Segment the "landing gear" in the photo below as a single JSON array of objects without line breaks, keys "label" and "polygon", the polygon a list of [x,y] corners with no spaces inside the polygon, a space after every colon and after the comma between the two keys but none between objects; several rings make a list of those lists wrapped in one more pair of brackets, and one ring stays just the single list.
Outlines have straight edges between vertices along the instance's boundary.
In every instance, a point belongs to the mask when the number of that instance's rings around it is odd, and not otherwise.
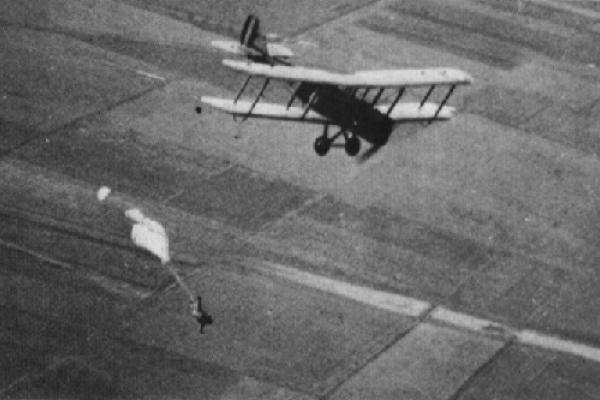
[{"label": "landing gear", "polygon": [[314,149],[316,153],[320,156],[326,155],[329,150],[331,146],[332,140],[328,138],[328,130],[329,124],[325,123],[323,127],[323,132],[321,136],[317,137],[314,143]]},{"label": "landing gear", "polygon": [[358,137],[357,136],[353,134],[349,134],[346,138],[345,145],[345,149],[346,153],[350,156],[356,156],[360,150],[360,141]]},{"label": "landing gear", "polygon": [[343,135],[345,140],[345,149],[346,153],[350,156],[355,156],[359,153],[361,144],[359,139],[354,133],[348,132],[343,129],[330,138],[328,136],[328,124],[325,124],[324,127],[323,134],[316,139],[314,143],[314,149],[316,153],[320,156],[326,155],[330,148],[332,144],[338,137]]},{"label": "landing gear", "polygon": [[314,149],[316,153],[320,156],[322,156],[326,155],[329,150],[331,146],[331,140],[323,136],[319,136],[315,141],[314,144]]}]

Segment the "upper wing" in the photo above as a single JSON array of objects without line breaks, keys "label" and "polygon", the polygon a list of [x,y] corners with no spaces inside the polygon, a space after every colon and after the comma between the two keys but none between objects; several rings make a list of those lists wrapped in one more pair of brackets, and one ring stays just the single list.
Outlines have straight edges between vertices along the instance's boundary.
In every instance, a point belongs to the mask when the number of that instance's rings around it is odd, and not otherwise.
[{"label": "upper wing", "polygon": [[333,72],[320,69],[294,66],[270,65],[226,59],[222,63],[228,67],[253,75],[282,80],[306,82],[318,84],[365,88],[410,87],[438,85],[451,85],[470,84],[472,80],[471,76],[465,72],[457,69],[447,68],[408,69],[386,70],[360,71],[350,74]]}]

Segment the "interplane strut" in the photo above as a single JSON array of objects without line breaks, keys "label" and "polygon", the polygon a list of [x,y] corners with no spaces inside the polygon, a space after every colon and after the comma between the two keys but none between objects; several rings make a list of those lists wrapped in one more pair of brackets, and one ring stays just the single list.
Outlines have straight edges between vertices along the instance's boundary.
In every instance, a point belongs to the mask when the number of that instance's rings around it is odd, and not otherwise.
[{"label": "interplane strut", "polygon": [[252,77],[252,75],[248,75],[248,76],[242,87],[238,93],[234,100],[234,104],[237,103],[237,102],[245,90]]},{"label": "interplane strut", "polygon": [[312,105],[313,101],[317,98],[317,95],[318,89],[315,89],[311,94],[305,106],[301,119],[304,119],[306,116],[309,110]]},{"label": "interplane strut", "polygon": [[257,96],[251,105],[245,116],[243,120],[245,120],[251,115],[254,108],[262,96],[269,82],[270,82],[270,78],[266,78],[262,87]]},{"label": "interplane strut", "polygon": [[302,85],[302,83],[300,83],[295,89],[291,97],[286,106],[286,110],[289,110],[299,91]]},{"label": "interplane strut", "polygon": [[394,99],[387,111],[385,116],[389,116],[396,105],[403,95],[405,91],[405,87],[401,87],[397,95]]},{"label": "interplane strut", "polygon": [[429,121],[429,123],[433,122],[437,117],[444,106],[449,99],[456,87],[456,85],[451,85],[450,89],[449,90],[438,107],[432,118]]},{"label": "interplane strut", "polygon": [[427,101],[433,92],[435,88],[435,85],[431,85],[429,89],[426,94],[422,100],[420,104],[420,108],[424,107],[423,106]]},{"label": "interplane strut", "polygon": [[371,102],[371,105],[375,105],[377,103],[381,96],[384,90],[384,88],[380,88],[379,90]]}]

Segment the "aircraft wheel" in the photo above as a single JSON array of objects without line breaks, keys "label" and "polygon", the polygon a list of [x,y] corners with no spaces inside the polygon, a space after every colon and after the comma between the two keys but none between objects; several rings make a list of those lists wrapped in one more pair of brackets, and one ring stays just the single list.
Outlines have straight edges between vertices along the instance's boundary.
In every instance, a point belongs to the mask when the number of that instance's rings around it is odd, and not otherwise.
[{"label": "aircraft wheel", "polygon": [[345,149],[346,153],[350,156],[354,156],[357,155],[360,150],[360,141],[358,137],[354,135],[353,135],[349,137],[348,138],[345,143]]},{"label": "aircraft wheel", "polygon": [[331,144],[329,140],[327,138],[320,136],[315,140],[314,145],[314,149],[316,153],[320,156],[322,156],[326,155],[329,150]]}]

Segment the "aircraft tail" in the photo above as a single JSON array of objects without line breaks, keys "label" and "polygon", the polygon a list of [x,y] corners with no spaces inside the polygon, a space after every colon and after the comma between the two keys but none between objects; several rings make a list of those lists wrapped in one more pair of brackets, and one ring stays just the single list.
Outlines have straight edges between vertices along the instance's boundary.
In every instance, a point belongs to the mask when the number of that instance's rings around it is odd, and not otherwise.
[{"label": "aircraft tail", "polygon": [[249,15],[245,21],[240,36],[240,45],[248,49],[253,50],[261,55],[255,59],[259,61],[272,63],[277,62],[285,64],[287,59],[293,56],[293,52],[289,48],[277,43],[269,43],[268,37],[261,33],[260,28],[260,23],[259,18],[253,15]]},{"label": "aircraft tail", "polygon": [[267,46],[267,40],[265,36],[260,32],[260,22],[258,18],[253,15],[249,15],[246,19],[243,26],[240,36],[240,44],[247,47],[258,51],[267,57],[269,54]]},{"label": "aircraft tail", "polygon": [[277,43],[269,43],[267,37],[260,32],[260,23],[258,18],[253,15],[249,15],[246,19],[240,34],[239,42],[235,41],[215,41],[211,42],[212,46],[228,53],[240,55],[243,55],[252,60],[257,62],[274,64],[275,63],[281,63],[288,64],[286,60],[293,56],[293,52],[289,48]]}]

